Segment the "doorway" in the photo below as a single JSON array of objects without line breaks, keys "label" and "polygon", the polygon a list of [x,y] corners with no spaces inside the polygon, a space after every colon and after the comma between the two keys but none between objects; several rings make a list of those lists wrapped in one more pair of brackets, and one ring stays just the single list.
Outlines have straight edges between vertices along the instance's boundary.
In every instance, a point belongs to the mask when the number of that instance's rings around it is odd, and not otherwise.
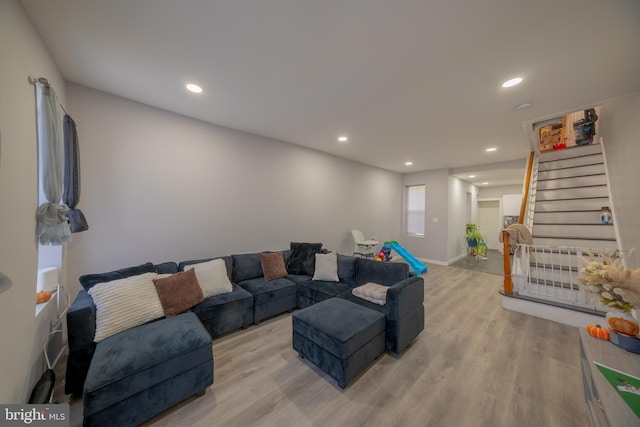
[{"label": "doorway", "polygon": [[486,240],[488,249],[498,250],[500,246],[498,238],[501,229],[500,200],[496,199],[497,200],[478,200],[478,228],[480,232]]}]

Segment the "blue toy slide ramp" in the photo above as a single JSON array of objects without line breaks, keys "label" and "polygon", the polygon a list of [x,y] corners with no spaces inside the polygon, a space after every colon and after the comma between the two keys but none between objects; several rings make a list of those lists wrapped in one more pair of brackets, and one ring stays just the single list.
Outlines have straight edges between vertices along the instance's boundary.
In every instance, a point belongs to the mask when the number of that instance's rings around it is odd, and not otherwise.
[{"label": "blue toy slide ramp", "polygon": [[396,241],[391,241],[389,242],[385,242],[385,246],[387,246],[394,250],[399,255],[407,262],[416,275],[420,275],[427,272],[428,270],[427,266],[416,258],[403,247]]}]

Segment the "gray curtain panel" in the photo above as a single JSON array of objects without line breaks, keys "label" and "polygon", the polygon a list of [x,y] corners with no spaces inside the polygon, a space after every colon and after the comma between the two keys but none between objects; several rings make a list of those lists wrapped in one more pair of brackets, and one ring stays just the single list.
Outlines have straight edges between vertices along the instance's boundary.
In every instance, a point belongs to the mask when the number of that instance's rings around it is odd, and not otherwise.
[{"label": "gray curtain panel", "polygon": [[64,150],[62,134],[62,119],[58,99],[53,88],[38,82],[36,86],[38,143],[40,170],[40,181],[43,192],[47,200],[38,207],[36,214],[37,225],[36,234],[40,243],[44,245],[60,245],[65,242],[71,240],[71,234],[66,213],[68,208],[60,203],[63,187]]},{"label": "gray curtain panel", "polygon": [[76,208],[80,198],[80,170],[79,145],[77,131],[74,120],[67,114],[65,114],[63,126],[64,142],[64,182],[63,203],[67,205],[69,209],[66,215],[69,219],[69,225],[71,233],[86,231],[89,227],[85,217],[81,210]]}]

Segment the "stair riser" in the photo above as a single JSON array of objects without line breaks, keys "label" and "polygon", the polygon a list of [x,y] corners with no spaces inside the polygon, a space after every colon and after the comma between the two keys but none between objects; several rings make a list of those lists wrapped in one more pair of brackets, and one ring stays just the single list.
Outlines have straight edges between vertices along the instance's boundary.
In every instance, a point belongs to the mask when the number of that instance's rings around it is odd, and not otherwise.
[{"label": "stair riser", "polygon": [[556,212],[550,213],[540,212],[535,214],[534,220],[534,224],[580,224],[593,225],[600,224],[600,211],[592,211],[590,212]]},{"label": "stair riser", "polygon": [[605,169],[603,164],[598,164],[596,165],[582,166],[573,168],[556,170],[546,171],[538,171],[538,180],[558,179],[563,178],[567,178],[590,175],[601,174],[605,173]]},{"label": "stair riser", "polygon": [[589,165],[598,164],[603,163],[604,159],[602,154],[596,154],[592,155],[579,157],[547,162],[539,163],[538,170],[541,171],[547,171],[566,168]]},{"label": "stair riser", "polygon": [[537,185],[537,191],[562,189],[564,188],[585,187],[601,185],[606,185],[606,175],[594,175],[592,176],[578,177],[544,181],[539,181]]},{"label": "stair riser", "polygon": [[604,206],[610,206],[609,197],[603,197],[601,198],[574,200],[542,201],[536,199],[534,219],[536,221],[538,212],[551,212],[574,211],[599,211]]},{"label": "stair riser", "polygon": [[594,198],[599,198],[608,197],[608,190],[606,185],[600,185],[602,186],[576,188],[552,190],[542,190],[538,189],[536,195],[536,200],[539,201],[558,200],[571,199]]},{"label": "stair riser", "polygon": [[533,231],[533,236],[551,236],[557,238],[575,238],[588,237],[594,239],[615,239],[615,233],[612,225],[594,224],[596,225],[573,225],[561,224],[557,225],[553,224],[534,224]]}]

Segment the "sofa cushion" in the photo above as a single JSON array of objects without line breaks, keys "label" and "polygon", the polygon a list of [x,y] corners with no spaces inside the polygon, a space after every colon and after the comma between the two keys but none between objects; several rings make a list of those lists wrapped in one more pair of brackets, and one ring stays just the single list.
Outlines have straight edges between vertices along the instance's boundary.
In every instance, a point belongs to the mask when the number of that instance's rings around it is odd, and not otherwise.
[{"label": "sofa cushion", "polygon": [[192,308],[192,311],[197,314],[200,319],[206,319],[217,316],[225,311],[233,311],[247,309],[252,309],[253,303],[253,298],[250,293],[238,285],[232,284],[233,288],[232,292],[216,295],[205,299],[200,303],[196,305]]},{"label": "sofa cushion", "polygon": [[312,280],[312,276],[304,275],[294,275],[290,274],[285,278],[292,281],[297,284]]},{"label": "sofa cushion", "polygon": [[225,262],[227,273],[229,280],[232,280],[232,270],[233,262],[231,256],[224,256],[222,257],[217,257],[202,259],[198,259],[183,261],[178,264],[178,271],[185,271],[186,267],[190,265],[203,263],[209,261],[216,259],[221,259]]},{"label": "sofa cushion", "polygon": [[339,281],[352,285],[355,285],[357,280],[357,262],[358,258],[352,256],[348,256],[340,254],[337,254],[338,269],[338,273]]},{"label": "sofa cushion", "polygon": [[292,295],[296,295],[296,284],[293,282],[285,278],[281,278],[268,281],[261,277],[261,278],[247,280],[237,283],[243,288],[253,295],[254,301],[254,305],[259,305]]},{"label": "sofa cushion", "polygon": [[126,278],[129,277],[151,272],[155,272],[155,266],[150,262],[136,266],[128,267],[113,271],[104,273],[91,274],[80,276],[79,280],[83,288],[88,291],[90,288],[99,283],[103,283]]},{"label": "sofa cushion", "polygon": [[204,298],[202,290],[198,282],[194,268],[187,271],[176,273],[165,278],[154,279],[153,281],[155,286],[166,317],[168,318],[176,315],[202,302]]},{"label": "sofa cushion", "polygon": [[286,277],[288,274],[284,260],[283,253],[281,252],[274,252],[272,253],[262,253],[260,256],[261,260],[261,264],[264,278],[269,281],[274,279]]},{"label": "sofa cushion", "polygon": [[337,256],[335,252],[330,253],[326,254],[315,253],[315,269],[313,277],[313,280],[321,280],[335,282],[339,282],[338,271]]},{"label": "sofa cushion", "polygon": [[96,330],[94,341],[99,342],[110,336],[150,321],[164,316],[164,312],[155,287],[152,280],[156,278],[156,273],[151,272],[103,283],[96,284],[88,290],[96,305]]},{"label": "sofa cushion", "polygon": [[202,263],[189,265],[185,266],[185,271],[192,269],[194,269],[197,280],[202,290],[204,297],[208,297],[233,291],[232,290],[232,286],[227,274],[226,265],[223,259],[215,259]]},{"label": "sofa cushion", "polygon": [[298,284],[298,294],[317,302],[342,295],[344,293],[350,293],[352,286],[345,283],[313,280],[312,281],[308,281]]},{"label": "sofa cushion", "polygon": [[233,266],[232,281],[236,283],[246,280],[263,277],[262,265],[261,260],[261,253],[252,253],[248,254],[235,254],[231,256],[233,260]]},{"label": "sofa cushion", "polygon": [[373,260],[362,258],[358,258],[357,284],[362,285],[371,282],[387,286],[390,286],[409,277],[409,267],[407,264],[399,262],[380,262]]},{"label": "sofa cushion", "polygon": [[175,262],[171,261],[173,262],[166,262],[154,265],[155,271],[156,273],[161,274],[174,274],[178,272],[178,266]]},{"label": "sofa cushion", "polygon": [[290,274],[306,275],[313,276],[315,269],[315,254],[320,252],[322,248],[322,243],[308,243],[290,242],[291,254],[287,265],[287,269]]}]

